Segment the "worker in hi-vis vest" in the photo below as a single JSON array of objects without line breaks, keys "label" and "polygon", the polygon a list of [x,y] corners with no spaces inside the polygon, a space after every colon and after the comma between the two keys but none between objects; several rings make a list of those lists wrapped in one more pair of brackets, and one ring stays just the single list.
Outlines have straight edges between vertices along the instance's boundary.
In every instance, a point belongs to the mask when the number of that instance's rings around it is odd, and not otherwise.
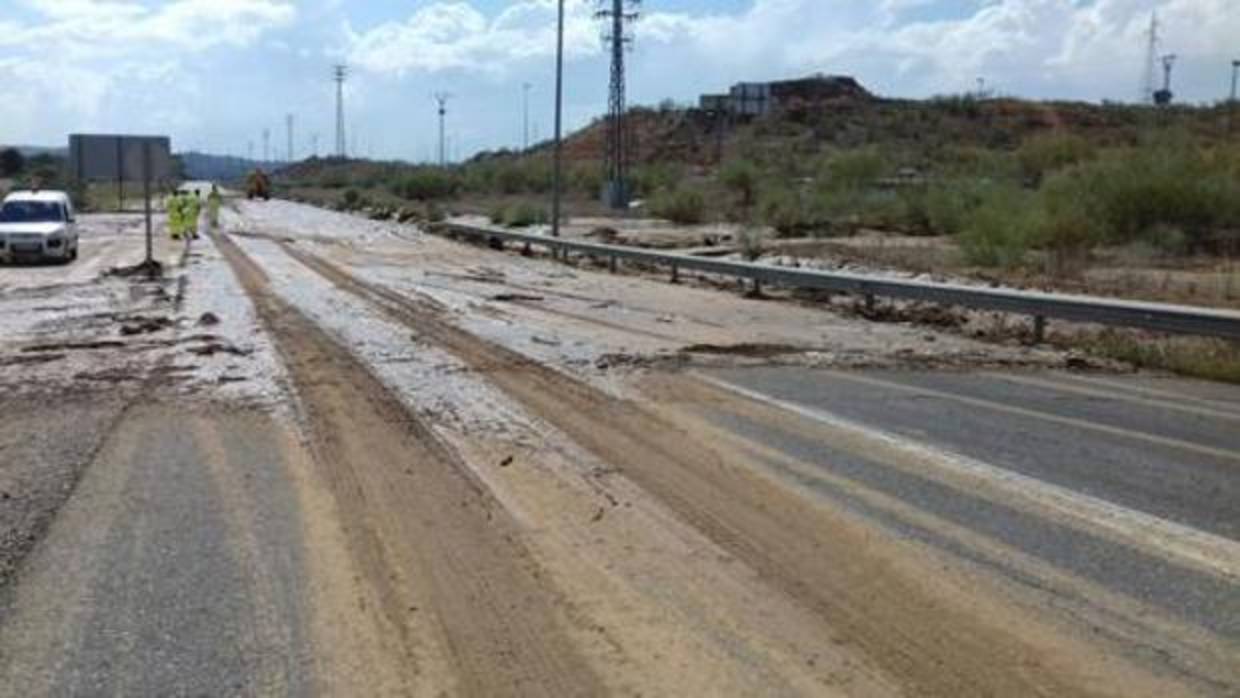
[{"label": "worker in hi-vis vest", "polygon": [[184,219],[184,210],[182,192],[175,190],[167,200],[165,205],[167,213],[168,223],[168,229],[171,239],[176,240],[180,240],[184,227],[183,221]]},{"label": "worker in hi-vis vest", "polygon": [[198,192],[196,189],[191,196],[187,194],[185,208],[185,232],[191,239],[197,239],[199,236],[198,230],[202,207]]},{"label": "worker in hi-vis vest", "polygon": [[213,184],[211,191],[208,197],[208,221],[211,232],[218,232],[219,227],[220,213],[222,202],[222,197],[217,186]]}]

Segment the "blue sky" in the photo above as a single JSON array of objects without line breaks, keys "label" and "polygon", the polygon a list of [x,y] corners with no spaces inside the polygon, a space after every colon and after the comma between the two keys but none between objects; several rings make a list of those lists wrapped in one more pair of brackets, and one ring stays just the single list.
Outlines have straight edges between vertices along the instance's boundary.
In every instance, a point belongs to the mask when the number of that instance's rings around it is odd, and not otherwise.
[{"label": "blue sky", "polygon": [[[554,0],[1,0],[0,5],[0,142],[60,144],[70,130],[168,133],[177,147],[236,154],[262,153],[262,130],[270,128],[273,153],[284,154],[286,113],[296,114],[296,155],[309,154],[314,134],[324,154],[335,140],[330,65],[346,61],[353,69],[347,95],[350,148],[357,154],[412,159],[428,158],[435,142],[434,91],[452,92],[448,129],[458,154],[521,143],[521,84],[531,83],[531,118],[539,136],[551,133]],[[631,102],[653,104],[667,97],[683,103],[736,81],[772,79],[821,72],[853,75],[873,91],[886,95],[918,97],[971,90],[979,76],[1003,93],[1040,98],[1132,100],[1138,92],[1144,51],[1142,35],[1155,8],[1164,22],[1162,50],[1181,54],[1176,76],[1177,93],[1191,102],[1212,101],[1224,96],[1233,52],[1240,55],[1240,6],[1227,0],[645,0],[630,61]],[[570,127],[580,126],[605,109],[607,66],[591,1],[569,0],[567,116]]]}]

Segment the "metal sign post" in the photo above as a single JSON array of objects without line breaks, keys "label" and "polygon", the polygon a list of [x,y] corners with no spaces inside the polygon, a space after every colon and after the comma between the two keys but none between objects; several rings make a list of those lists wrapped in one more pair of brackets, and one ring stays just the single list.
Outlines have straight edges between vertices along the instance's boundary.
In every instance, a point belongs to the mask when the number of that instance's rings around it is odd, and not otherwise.
[{"label": "metal sign post", "polygon": [[555,135],[553,177],[552,237],[560,237],[560,227],[562,188],[562,122],[563,100],[563,54],[565,11],[564,0],[558,1],[555,103]]},{"label": "metal sign post", "polygon": [[122,210],[124,198],[124,181],[142,182],[144,199],[145,227],[145,259],[138,269],[145,269],[151,277],[158,276],[159,269],[153,253],[152,187],[154,182],[171,179],[174,175],[170,139],[165,136],[146,136],[103,134],[72,134],[69,138],[69,158],[75,179],[84,185],[92,181],[116,180]]}]

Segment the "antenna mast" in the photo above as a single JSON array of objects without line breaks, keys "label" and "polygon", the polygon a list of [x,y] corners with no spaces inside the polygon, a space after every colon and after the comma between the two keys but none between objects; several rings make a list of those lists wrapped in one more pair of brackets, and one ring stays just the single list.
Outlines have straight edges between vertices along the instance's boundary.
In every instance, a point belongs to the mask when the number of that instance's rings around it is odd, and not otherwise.
[{"label": "antenna mast", "polygon": [[641,0],[598,0],[599,8],[595,16],[609,25],[604,31],[604,38],[610,44],[611,58],[608,131],[605,156],[605,203],[613,209],[627,209],[629,201],[628,172],[631,140],[626,121],[626,90],[625,53],[634,41],[626,26],[638,19]]}]

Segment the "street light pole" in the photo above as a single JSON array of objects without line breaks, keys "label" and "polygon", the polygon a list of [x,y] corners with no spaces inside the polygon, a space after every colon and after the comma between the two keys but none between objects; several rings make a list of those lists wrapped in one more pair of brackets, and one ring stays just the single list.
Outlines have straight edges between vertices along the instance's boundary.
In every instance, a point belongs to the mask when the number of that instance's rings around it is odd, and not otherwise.
[{"label": "street light pole", "polygon": [[434,98],[438,104],[439,126],[439,165],[441,168],[446,166],[447,162],[447,157],[445,135],[446,104],[451,97],[449,93],[443,92],[434,94]]},{"label": "street light pole", "polygon": [[1238,78],[1240,78],[1240,59],[1232,60],[1232,73],[1229,106],[1229,132],[1234,131],[1236,123]]},{"label": "street light pole", "polygon": [[565,0],[558,0],[557,48],[556,55],[555,122],[554,168],[553,195],[552,228],[552,237],[560,237],[561,200],[562,196],[562,118],[563,96],[563,54],[565,11]]},{"label": "street light pole", "polygon": [[523,83],[523,151],[528,151],[530,147],[530,133],[529,110],[529,96],[532,85],[529,82]]}]

